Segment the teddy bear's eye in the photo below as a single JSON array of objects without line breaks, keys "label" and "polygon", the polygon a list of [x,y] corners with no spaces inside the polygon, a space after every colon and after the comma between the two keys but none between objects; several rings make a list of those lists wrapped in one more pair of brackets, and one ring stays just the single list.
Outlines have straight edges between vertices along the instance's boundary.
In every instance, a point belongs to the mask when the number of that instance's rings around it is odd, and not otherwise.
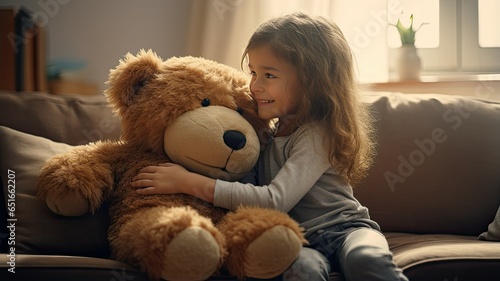
[{"label": "teddy bear's eye", "polygon": [[210,104],[210,100],[208,98],[204,98],[202,102],[201,103],[202,106],[205,107],[209,106]]},{"label": "teddy bear's eye", "polygon": [[243,109],[240,107],[239,107],[235,110],[241,115],[243,115]]}]

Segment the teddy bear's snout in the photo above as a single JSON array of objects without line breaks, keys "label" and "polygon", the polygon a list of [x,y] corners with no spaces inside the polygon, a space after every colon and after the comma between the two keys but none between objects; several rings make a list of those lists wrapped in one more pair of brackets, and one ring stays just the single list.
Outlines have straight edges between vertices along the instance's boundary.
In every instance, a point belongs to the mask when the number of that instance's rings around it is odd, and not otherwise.
[{"label": "teddy bear's snout", "polygon": [[199,107],[182,114],[166,127],[164,133],[164,150],[172,162],[188,167],[192,171],[216,178],[228,180],[237,180],[243,178],[254,166],[258,158],[260,150],[260,145],[257,133],[250,123],[244,119],[242,115],[232,108],[218,105]]},{"label": "teddy bear's snout", "polygon": [[225,144],[229,147],[234,150],[238,150],[243,148],[246,144],[246,138],[244,134],[238,131],[234,130],[227,130],[223,135],[223,139]]}]

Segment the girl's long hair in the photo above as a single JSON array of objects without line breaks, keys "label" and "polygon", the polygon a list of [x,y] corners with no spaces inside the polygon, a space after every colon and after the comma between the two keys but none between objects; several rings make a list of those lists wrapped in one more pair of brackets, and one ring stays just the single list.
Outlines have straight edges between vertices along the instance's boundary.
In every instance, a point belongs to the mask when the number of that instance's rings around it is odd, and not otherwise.
[{"label": "girl's long hair", "polygon": [[260,26],[251,37],[243,54],[241,62],[243,64],[249,50],[264,45],[269,45],[277,57],[287,62],[295,68],[304,89],[301,105],[295,120],[297,126],[311,122],[319,122],[323,127],[326,138],[324,144],[329,154],[330,162],[341,174],[345,175],[347,181],[354,185],[365,177],[373,161],[374,155],[374,145],[371,117],[367,104],[361,102],[359,98],[360,92],[354,69],[354,64],[352,52],[342,32],[336,24],[323,17],[311,17],[303,13],[296,13],[268,20]]}]

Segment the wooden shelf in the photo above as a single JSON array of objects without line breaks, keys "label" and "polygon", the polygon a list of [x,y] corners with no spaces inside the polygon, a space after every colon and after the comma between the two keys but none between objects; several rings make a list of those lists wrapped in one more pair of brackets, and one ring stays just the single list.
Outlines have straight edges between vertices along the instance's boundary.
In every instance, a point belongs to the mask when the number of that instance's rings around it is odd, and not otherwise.
[{"label": "wooden shelf", "polygon": [[90,83],[82,81],[60,80],[53,80],[49,82],[48,87],[51,94],[56,94],[62,95],[70,94],[89,95],[99,95],[99,90],[97,85],[93,83]]}]

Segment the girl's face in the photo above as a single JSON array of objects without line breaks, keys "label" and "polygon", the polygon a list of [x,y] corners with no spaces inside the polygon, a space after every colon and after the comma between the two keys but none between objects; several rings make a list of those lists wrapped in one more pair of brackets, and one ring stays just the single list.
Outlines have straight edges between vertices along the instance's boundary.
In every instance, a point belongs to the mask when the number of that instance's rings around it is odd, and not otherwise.
[{"label": "girl's face", "polygon": [[298,110],[299,103],[302,87],[295,70],[291,65],[276,57],[268,45],[264,45],[252,49],[248,51],[249,69],[252,77],[250,83],[250,90],[253,96],[258,101],[258,113],[260,118],[265,120],[278,118],[282,121],[286,121],[285,118],[292,117]]}]

